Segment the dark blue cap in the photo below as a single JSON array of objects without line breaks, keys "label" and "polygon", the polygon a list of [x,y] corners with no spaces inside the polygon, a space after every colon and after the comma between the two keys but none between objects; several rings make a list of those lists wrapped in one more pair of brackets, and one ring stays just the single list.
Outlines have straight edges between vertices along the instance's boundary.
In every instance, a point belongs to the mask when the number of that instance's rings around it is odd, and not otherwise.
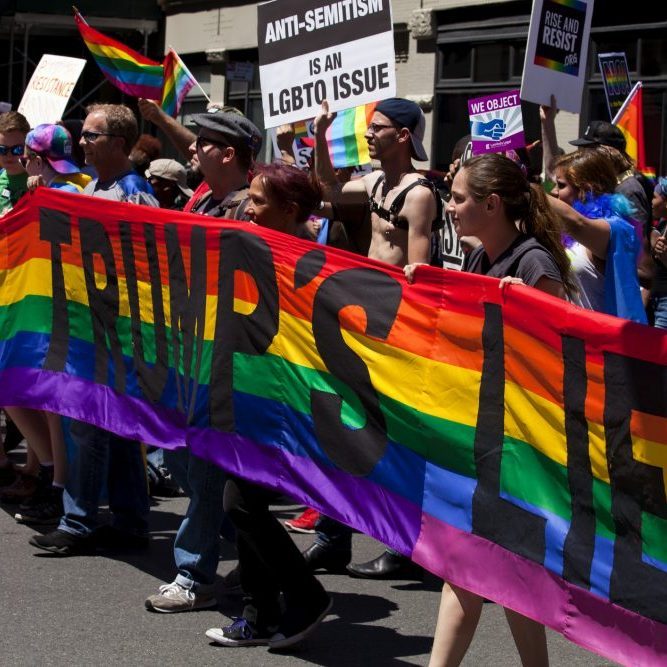
[{"label": "dark blue cap", "polygon": [[375,110],[390,119],[394,124],[400,128],[406,128],[410,131],[412,144],[412,156],[419,161],[427,161],[428,157],[423,145],[423,141],[425,130],[425,118],[423,113],[419,106],[414,102],[401,98],[391,98],[381,101],[376,105]]}]

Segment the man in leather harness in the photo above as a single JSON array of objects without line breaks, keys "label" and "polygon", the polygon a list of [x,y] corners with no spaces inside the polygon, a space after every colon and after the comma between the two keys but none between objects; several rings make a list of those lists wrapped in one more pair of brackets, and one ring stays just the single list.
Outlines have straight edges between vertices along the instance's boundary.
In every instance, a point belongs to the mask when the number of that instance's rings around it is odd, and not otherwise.
[{"label": "man in leather harness", "polygon": [[429,262],[432,229],[439,224],[439,196],[433,185],[415,170],[411,160],[424,161],[428,159],[422,143],[425,122],[423,113],[416,103],[403,99],[393,98],[379,102],[365,135],[371,158],[380,162],[382,168],[360,179],[340,185],[336,179],[327,146],[325,134],[334,119],[325,100],[322,105],[322,111],[315,120],[315,158],[316,172],[328,200],[334,205],[341,203],[368,203],[371,211],[372,236],[368,256],[401,267],[414,261]]},{"label": "man in leather harness", "polygon": [[[333,121],[326,100],[314,123],[315,141],[315,168],[325,196],[333,204],[368,204],[371,212],[371,240],[368,256],[400,267],[412,262],[429,263],[431,256],[431,237],[442,221],[442,202],[434,185],[415,170],[411,160],[424,161],[428,159],[422,143],[425,123],[424,115],[418,105],[408,100],[393,98],[378,103],[365,135],[371,159],[380,161],[381,168],[362,178],[341,185],[336,180],[326,140],[326,131]],[[303,554],[311,570],[340,571],[351,559],[351,531],[328,517],[321,517],[318,523],[316,540]],[[346,565],[351,576],[366,578],[421,578],[422,570],[403,555],[387,548],[380,556],[366,563]]]}]

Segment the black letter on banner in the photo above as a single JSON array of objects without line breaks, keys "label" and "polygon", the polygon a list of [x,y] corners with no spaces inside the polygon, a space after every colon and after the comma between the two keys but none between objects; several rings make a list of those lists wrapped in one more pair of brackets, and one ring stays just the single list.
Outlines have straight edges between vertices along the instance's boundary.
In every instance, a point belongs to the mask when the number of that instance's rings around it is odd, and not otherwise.
[{"label": "black letter on banner", "polygon": [[529,512],[500,497],[500,482],[504,432],[504,392],[505,378],[504,355],[504,337],[502,311],[499,305],[485,303],[485,318],[482,336],[484,355],[474,447],[477,481],[472,504],[472,532],[496,543],[520,555],[542,564],[545,553],[545,519]]},{"label": "black letter on banner", "polygon": [[[206,284],[207,263],[206,258],[206,232],[204,228],[196,225],[191,227],[190,254],[190,285],[189,290],[176,225],[169,224],[164,227],[168,256],[172,344],[173,355],[176,378],[178,409],[187,414],[188,423],[193,417],[201,362],[205,324]],[[183,382],[182,386],[179,372],[181,356],[181,338],[183,349]],[[194,371],[192,367],[193,353],[195,357]],[[196,350],[193,351],[196,336]]]},{"label": "black letter on banner", "polygon": [[[278,332],[279,318],[278,288],[271,248],[261,237],[237,230],[224,229],[219,236],[221,247],[218,286],[218,305],[216,319],[210,387],[210,417],[212,427],[224,432],[233,432],[235,427],[233,403],[233,357],[235,352],[251,355],[263,355]],[[234,311],[234,273],[236,269],[249,273],[255,281],[258,292],[258,303],[252,314],[244,315]]]},{"label": "black letter on banner", "polygon": [[604,425],[607,450],[607,462],[611,484],[611,507],[615,528],[614,560],[610,585],[610,601],[662,623],[667,623],[667,606],[664,601],[667,590],[667,573],[642,561],[642,512],[647,512],[667,520],[667,508],[663,475],[665,470],[634,460],[630,424],[632,409],[667,419],[667,368],[643,361],[611,353],[605,353],[604,369],[605,383]]},{"label": "black letter on banner", "polygon": [[[99,384],[107,384],[109,379],[107,335],[114,364],[115,383],[114,387],[117,392],[125,393],[125,368],[122,350],[116,328],[116,324],[119,314],[119,295],[118,280],[112,247],[106,231],[101,223],[90,219],[81,218],[79,224],[81,243],[82,260],[93,328],[95,355],[95,382]],[[96,284],[93,258],[95,254],[99,254],[104,262],[106,286],[99,290]]]},{"label": "black letter on banner", "polygon": [[144,395],[152,402],[157,402],[161,396],[167,380],[168,370],[168,349],[161,279],[154,225],[143,224],[151,287],[152,307],[154,323],[153,327],[155,340],[156,361],[152,367],[147,364],[144,357],[144,350],[141,326],[141,318],[135,258],[130,223],[120,222],[121,242],[131,319],[131,327],[133,346],[133,356],[140,387]]},{"label": "black letter on banner", "polygon": [[40,239],[51,243],[52,305],[52,320],[51,333],[48,352],[45,358],[44,369],[61,373],[65,367],[69,345],[69,323],[67,299],[66,295],[62,262],[62,244],[71,245],[71,221],[69,215],[60,211],[40,207]]},{"label": "black letter on banner", "polygon": [[588,425],[585,414],[585,403],[587,388],[586,357],[584,340],[562,335],[562,352],[564,367],[563,387],[565,415],[565,428],[567,444],[567,464],[568,480],[571,499],[571,523],[564,545],[563,578],[582,587],[590,588],[590,573],[594,553],[596,524],[593,503],[593,480],[589,452]]},{"label": "black letter on banner", "polygon": [[386,422],[380,406],[378,395],[372,383],[366,365],[346,344],[343,338],[339,318],[339,311],[346,306],[357,305],[364,309],[367,319],[366,334],[385,340],[395,321],[402,296],[400,283],[385,273],[372,269],[347,269],[336,273],[324,280],[318,289],[314,298],[312,326],[318,351],[327,368],[332,375],[347,384],[358,396],[366,414],[366,424],[358,429],[347,428],[341,421],[342,398],[336,394],[317,390],[311,390],[311,407],[316,435],[324,451],[337,467],[355,476],[367,476],[384,455],[387,444]]}]

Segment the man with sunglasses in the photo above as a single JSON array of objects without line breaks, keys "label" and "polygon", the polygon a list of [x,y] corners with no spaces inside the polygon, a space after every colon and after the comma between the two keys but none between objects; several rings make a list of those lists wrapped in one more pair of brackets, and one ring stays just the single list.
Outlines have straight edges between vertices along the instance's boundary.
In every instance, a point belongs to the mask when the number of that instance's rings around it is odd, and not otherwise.
[{"label": "man with sunglasses", "polygon": [[190,152],[193,160],[197,162],[205,182],[210,186],[210,192],[201,197],[189,211],[215,217],[241,220],[249,220],[244,214],[248,189],[248,173],[262,142],[261,134],[257,127],[246,117],[236,113],[212,109],[208,112],[195,115],[192,119],[199,129],[197,139],[190,145]]},{"label": "man with sunglasses", "polygon": [[145,178],[135,172],[129,154],[138,136],[137,120],[131,109],[124,105],[108,104],[99,104],[88,107],[81,134],[80,144],[83,149],[86,164],[95,168],[98,178],[92,181],[84,190],[84,194],[111,200],[154,206],[159,206],[151,187]]},{"label": "man with sunglasses", "polygon": [[26,118],[21,114],[15,111],[0,113],[0,169],[0,215],[9,211],[27,190],[27,175],[20,162],[20,157],[23,156],[26,136],[30,130],[30,126]]},{"label": "man with sunglasses", "polygon": [[[68,556],[91,552],[98,547],[112,549],[147,548],[149,541],[147,533],[149,505],[145,467],[139,442],[127,439],[90,424],[72,419],[68,424],[69,434],[76,446],[76,454],[70,464],[63,498],[64,514],[57,529],[43,535],[35,535],[30,540],[31,545],[60,556]],[[82,130],[80,143],[83,149],[86,163],[96,169],[98,177],[84,188],[83,193],[94,197],[121,202],[158,206],[149,183],[134,171],[128,156],[138,134],[137,121],[132,111],[124,105],[101,104],[90,106]],[[111,525],[100,525],[98,518],[100,495],[106,484],[111,514]]]},{"label": "man with sunglasses", "polygon": [[[164,462],[174,479],[190,498],[186,516],[179,528],[174,543],[174,556],[177,572],[173,582],[160,585],[159,592],[146,598],[145,605],[149,611],[168,613],[184,612],[215,607],[217,602],[213,589],[219,558],[220,534],[233,541],[234,533],[222,510],[226,475],[221,468],[192,454],[188,447],[164,451]],[[262,141],[261,133],[251,121],[239,113],[214,109],[195,115],[193,119],[200,131],[189,148],[193,161],[197,162],[210,191],[200,196],[194,195],[195,202],[189,210],[200,215],[243,221],[250,220],[244,213],[248,199],[248,174]],[[234,582],[233,574],[225,583],[228,592]]]}]

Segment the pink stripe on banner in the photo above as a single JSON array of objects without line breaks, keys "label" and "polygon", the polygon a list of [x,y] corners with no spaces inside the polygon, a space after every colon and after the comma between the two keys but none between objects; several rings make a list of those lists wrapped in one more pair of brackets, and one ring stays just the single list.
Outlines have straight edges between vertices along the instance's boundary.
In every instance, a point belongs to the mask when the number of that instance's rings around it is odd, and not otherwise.
[{"label": "pink stripe on banner", "polygon": [[607,658],[629,665],[653,666],[667,662],[667,626],[624,609],[567,582],[538,564],[516,555],[503,548],[480,537],[454,528],[427,514],[422,515],[422,529],[413,553],[413,560],[462,588],[473,591],[500,604],[541,622],[581,646]]}]

